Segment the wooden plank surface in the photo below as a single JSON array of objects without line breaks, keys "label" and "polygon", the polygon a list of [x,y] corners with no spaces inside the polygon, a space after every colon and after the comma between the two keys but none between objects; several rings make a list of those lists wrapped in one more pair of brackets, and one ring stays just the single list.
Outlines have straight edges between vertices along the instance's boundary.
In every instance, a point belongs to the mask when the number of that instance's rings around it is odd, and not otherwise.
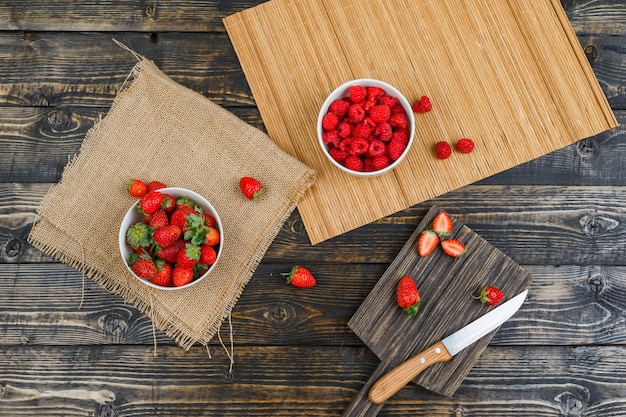
[{"label": "wooden plank surface", "polygon": [[[229,360],[218,339],[184,353],[143,315],[74,270],[35,250],[26,241],[37,207],[49,187],[58,182],[67,160],[79,150],[83,134],[108,110],[135,59],[112,42],[113,36],[154,61],[178,82],[214,100],[253,125],[265,129],[255,101],[221,21],[224,16],[260,4],[260,0],[230,2],[212,1],[134,1],[73,3],[59,0],[0,1],[0,320],[0,416],[138,416],[171,415],[206,416],[339,416],[367,382],[381,361],[346,325],[432,206],[438,205],[524,267],[534,277],[523,309],[498,331],[451,399],[411,384],[386,403],[379,416],[586,416],[625,415],[626,307],[625,233],[626,193],[626,133],[623,126],[581,141],[491,177],[407,209],[320,244],[311,247],[298,210],[288,219],[232,312],[235,368],[229,375]],[[595,75],[622,125],[626,119],[624,36],[626,25],[623,0],[561,1]],[[313,291],[299,292],[284,284],[281,274],[296,264],[307,265],[319,280]],[[229,347],[229,328],[226,323],[219,333]],[[152,17],[144,11],[155,6]]]}]

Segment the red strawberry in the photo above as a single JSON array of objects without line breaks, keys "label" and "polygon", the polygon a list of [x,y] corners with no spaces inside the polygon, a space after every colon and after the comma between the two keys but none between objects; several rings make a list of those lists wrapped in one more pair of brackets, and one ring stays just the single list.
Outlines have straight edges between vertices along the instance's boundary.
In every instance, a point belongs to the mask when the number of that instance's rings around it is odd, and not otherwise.
[{"label": "red strawberry", "polygon": [[192,207],[184,206],[176,209],[171,215],[170,220],[170,224],[173,225],[178,226],[181,230],[185,230],[188,226],[188,221],[187,216],[194,214],[198,214]]},{"label": "red strawberry", "polygon": [[414,281],[410,276],[403,276],[398,284],[396,292],[398,306],[404,310],[408,317],[412,317],[418,312],[421,305],[420,296]]},{"label": "red strawberry", "polygon": [[161,209],[159,209],[149,217],[149,226],[153,228],[158,228],[166,226],[169,224],[169,220],[167,215],[165,211]]},{"label": "red strawberry", "polygon": [[461,153],[471,153],[474,148],[474,143],[471,139],[467,138],[462,138],[457,142],[456,146],[456,150]]},{"label": "red strawberry", "polygon": [[444,240],[441,243],[443,251],[449,256],[457,258],[462,256],[466,253],[466,249],[464,244],[458,240],[452,239]]},{"label": "red strawberry", "polygon": [[214,227],[216,223],[216,221],[215,217],[207,213],[204,213],[205,226]]},{"label": "red strawberry", "polygon": [[391,139],[388,145],[387,150],[389,158],[394,161],[400,158],[407,146],[406,142],[399,140],[395,139]]},{"label": "red strawberry", "polygon": [[211,246],[207,244],[201,246],[200,251],[200,257],[199,262],[206,265],[211,265],[216,262],[217,256],[215,249]]},{"label": "red strawberry", "polygon": [[165,249],[172,245],[180,238],[182,231],[178,226],[174,225],[170,225],[158,228],[153,232],[153,238],[155,242],[161,250]]},{"label": "red strawberry", "polygon": [[142,181],[138,179],[134,179],[129,185],[128,187],[128,191],[131,196],[135,197],[140,198],[147,194],[148,190],[148,186]]},{"label": "red strawberry", "polygon": [[316,283],[315,279],[309,270],[302,266],[296,265],[292,269],[289,273],[283,273],[284,276],[286,276],[287,283],[299,288],[308,288],[313,287]]},{"label": "red strawberry", "polygon": [[178,266],[186,266],[191,267],[195,266],[198,262],[200,257],[200,247],[189,243],[182,248],[178,251],[176,262]]},{"label": "red strawberry", "polygon": [[439,237],[434,231],[430,230],[426,230],[421,233],[419,238],[417,246],[419,255],[424,257],[429,255],[435,248],[439,242]]},{"label": "red strawberry", "polygon": [[139,257],[131,266],[132,271],[138,276],[145,279],[151,280],[157,273],[157,269],[153,261],[148,257]]},{"label": "red strawberry", "polygon": [[158,248],[156,252],[156,256],[161,259],[173,264],[176,263],[179,250],[185,246],[185,241],[182,239],[178,239],[175,243],[168,247],[164,249],[158,250]]},{"label": "red strawberry", "polygon": [[165,188],[168,186],[163,183],[158,181],[151,181],[148,185],[149,190],[151,191],[155,191],[159,189]]},{"label": "red strawberry", "polygon": [[140,199],[139,207],[142,212],[150,215],[156,212],[160,207],[163,201],[164,195],[156,191],[150,191]]},{"label": "red strawberry", "polygon": [[438,159],[446,159],[451,156],[452,151],[451,147],[448,143],[444,141],[439,141],[435,146],[435,153]]},{"label": "red strawberry", "polygon": [[369,111],[370,118],[376,123],[380,123],[385,122],[390,118],[391,114],[391,110],[388,106],[380,105],[376,105],[371,107]]},{"label": "red strawberry", "polygon": [[183,197],[179,197],[176,201],[176,208],[178,208],[189,207],[194,208],[195,204],[188,196],[181,196]]},{"label": "red strawberry", "polygon": [[216,246],[220,241],[220,234],[218,230],[216,228],[212,227],[208,227],[204,241],[204,243],[210,246]]},{"label": "red strawberry", "polygon": [[500,289],[492,286],[486,286],[480,291],[480,295],[472,297],[481,301],[481,303],[486,305],[491,306],[498,304],[503,301],[504,296]]},{"label": "red strawberry", "polygon": [[432,224],[432,228],[439,237],[442,238],[449,235],[452,231],[453,225],[452,221],[449,215],[445,212],[440,212],[435,217]]},{"label": "red strawberry", "polygon": [[265,189],[261,183],[257,180],[251,177],[241,177],[239,186],[242,192],[247,199],[252,200],[256,200],[260,198],[263,194]]},{"label": "red strawberry", "polygon": [[129,228],[126,233],[126,242],[133,248],[144,248],[150,246],[151,242],[150,229],[147,224],[142,222],[138,222]]},{"label": "red strawberry", "polygon": [[172,286],[173,282],[172,281],[172,267],[169,263],[162,260],[157,260],[155,263],[157,269],[157,273],[150,281],[155,284],[166,287]]},{"label": "red strawberry", "polygon": [[194,276],[193,268],[188,266],[176,266],[172,272],[172,280],[174,285],[179,287],[185,285],[189,283],[193,280]]},{"label": "red strawberry", "polygon": [[411,107],[414,112],[420,113],[424,113],[428,112],[432,110],[432,104],[428,96],[422,96],[419,101],[413,103]]},{"label": "red strawberry", "polygon": [[164,198],[162,203],[161,208],[167,213],[173,212],[176,208],[176,200],[173,196],[168,194],[164,194]]}]

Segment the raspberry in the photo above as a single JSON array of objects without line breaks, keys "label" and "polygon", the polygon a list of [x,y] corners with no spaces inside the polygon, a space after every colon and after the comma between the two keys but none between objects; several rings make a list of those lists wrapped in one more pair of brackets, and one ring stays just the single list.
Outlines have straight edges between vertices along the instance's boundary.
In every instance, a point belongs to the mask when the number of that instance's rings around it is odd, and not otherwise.
[{"label": "raspberry", "polygon": [[388,145],[387,148],[387,152],[390,159],[394,161],[398,159],[402,154],[405,150],[407,145],[405,142],[398,140],[394,140],[392,139]]},{"label": "raspberry", "polygon": [[344,139],[350,137],[352,134],[352,129],[353,129],[352,125],[346,122],[342,122],[338,124],[337,128],[339,137]]},{"label": "raspberry", "polygon": [[451,156],[451,151],[452,153],[451,147],[447,142],[443,141],[439,142],[435,145],[435,150],[436,156],[440,159],[446,159]]},{"label": "raspberry", "polygon": [[366,89],[362,86],[351,86],[349,89],[349,96],[352,103],[359,103],[365,99],[367,95],[367,93]]},{"label": "raspberry", "polygon": [[432,104],[428,96],[422,96],[419,101],[413,103],[411,107],[414,112],[420,113],[424,113],[428,112],[432,110]]},{"label": "raspberry", "polygon": [[374,131],[374,136],[378,136],[379,140],[383,141],[384,142],[388,142],[392,137],[392,133],[393,133],[391,125],[390,124],[386,122],[385,122],[378,124]]},{"label": "raspberry", "polygon": [[368,138],[372,133],[372,129],[367,123],[363,122],[355,126],[353,130],[353,136],[363,138]]},{"label": "raspberry", "polygon": [[392,106],[390,106],[392,115],[397,114],[406,114],[406,113],[403,106],[398,102],[397,102]]},{"label": "raspberry", "polygon": [[339,118],[338,117],[335,113],[329,112],[323,117],[322,121],[322,125],[323,129],[328,131],[336,128],[339,122]]},{"label": "raspberry", "polygon": [[372,165],[374,170],[376,171],[381,170],[389,166],[390,164],[390,159],[385,155],[380,155],[382,156],[377,156],[372,159]]},{"label": "raspberry", "polygon": [[340,119],[346,116],[348,112],[349,106],[350,108],[350,103],[342,99],[337,99],[332,102],[329,106],[329,111],[337,115]]},{"label": "raspberry", "polygon": [[457,142],[456,146],[456,150],[461,153],[471,153],[474,148],[474,143],[471,139],[467,138],[462,138]]},{"label": "raspberry", "polygon": [[[380,98],[379,103],[380,105],[384,105],[390,107],[388,108],[393,109],[395,105],[396,107],[397,102],[397,98],[391,96],[385,95]],[[401,105],[400,108],[402,108]]]},{"label": "raspberry", "polygon": [[367,88],[367,99],[375,101],[379,101],[379,99],[385,95],[385,91],[382,88],[374,86],[371,86]]},{"label": "raspberry", "polygon": [[365,116],[365,111],[361,105],[357,104],[354,104],[350,106],[348,113],[348,121],[352,122],[353,123],[358,123],[362,121]]},{"label": "raspberry", "polygon": [[329,153],[334,160],[340,163],[346,162],[345,161],[348,156],[349,156],[348,153],[337,148],[330,148]]},{"label": "raspberry", "polygon": [[387,106],[381,105],[377,105],[370,108],[369,115],[372,121],[379,123],[385,122],[390,119],[391,113],[391,109]]},{"label": "raspberry", "polygon": [[324,132],[322,135],[322,139],[324,143],[324,144],[328,145],[331,144],[334,146],[338,146],[340,140],[339,133],[337,130],[332,130],[330,131]]},{"label": "raspberry", "polygon": [[367,155],[371,157],[375,157],[384,155],[385,153],[386,148],[385,144],[381,141],[376,139],[373,139],[369,144]]},{"label": "raspberry", "polygon": [[398,140],[404,142],[405,144],[408,143],[408,131],[404,129],[398,129],[392,132],[391,140]]},{"label": "raspberry", "polygon": [[363,171],[366,172],[371,172],[375,171],[373,164],[373,159],[368,157],[363,162]]},{"label": "raspberry", "polygon": [[377,105],[377,101],[368,98],[367,100],[362,103],[362,105],[365,111],[368,112],[373,106]]},{"label": "raspberry", "polygon": [[368,152],[369,146],[368,141],[364,138],[357,137],[353,137],[347,149],[350,155],[362,155]]},{"label": "raspberry", "polygon": [[351,170],[355,171],[359,171],[359,172],[363,170],[363,162],[359,157],[353,155],[349,156],[348,156],[345,162],[345,167]]},{"label": "raspberry", "polygon": [[392,115],[389,119],[389,124],[393,127],[401,128],[402,129],[406,129],[408,125],[408,120],[406,115],[403,111],[403,113],[397,113]]}]

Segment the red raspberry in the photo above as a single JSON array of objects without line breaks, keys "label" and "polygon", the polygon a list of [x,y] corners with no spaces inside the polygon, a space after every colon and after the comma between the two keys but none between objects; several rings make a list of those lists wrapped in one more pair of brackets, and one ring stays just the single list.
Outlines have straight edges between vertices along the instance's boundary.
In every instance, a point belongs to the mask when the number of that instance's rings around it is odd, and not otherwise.
[{"label": "red raspberry", "polygon": [[368,138],[372,133],[372,129],[367,123],[363,122],[355,126],[353,130],[353,136],[355,137],[364,138]]},{"label": "red raspberry", "polygon": [[367,93],[366,89],[362,86],[351,86],[349,89],[349,96],[352,103],[359,103],[365,99],[367,95]]},{"label": "red raspberry", "polygon": [[350,155],[362,155],[367,153],[369,148],[369,142],[364,138],[357,137],[353,137],[353,138],[349,145],[347,150]]},{"label": "red raspberry", "polygon": [[348,121],[352,122],[353,123],[358,123],[362,121],[364,119],[365,115],[365,111],[363,107],[359,104],[354,104],[349,108],[348,115]]},{"label": "red raspberry", "polygon": [[390,159],[394,161],[398,159],[403,153],[408,145],[404,142],[399,140],[394,140],[392,139],[389,143],[387,147],[387,152]]},{"label": "red raspberry", "polygon": [[328,145],[331,144],[334,146],[338,146],[340,140],[339,133],[337,130],[332,130],[330,131],[324,132],[322,135],[322,139],[324,143],[324,144]]},{"label": "red raspberry", "polygon": [[391,113],[392,115],[397,114],[406,114],[406,112],[403,106],[398,102],[396,102],[395,105],[391,106]]},{"label": "red raspberry", "polygon": [[338,117],[335,113],[329,112],[323,117],[322,121],[322,125],[323,129],[328,131],[336,128],[339,122],[339,118]]},{"label": "red raspberry", "polygon": [[392,133],[393,133],[391,125],[390,124],[386,122],[385,122],[378,124],[374,131],[374,136],[378,136],[379,140],[383,141],[384,142],[388,142],[392,137]]},{"label": "red raspberry", "polygon": [[406,129],[408,125],[408,119],[405,113],[404,112],[402,113],[397,113],[392,115],[389,119],[389,123],[392,127],[397,128]]},{"label": "red raspberry", "polygon": [[444,141],[439,141],[435,146],[435,150],[436,156],[440,159],[446,159],[450,156],[452,151],[451,147],[448,143]]},{"label": "red raspberry", "polygon": [[469,153],[473,151],[474,147],[474,143],[471,139],[467,138],[462,138],[457,142],[456,146],[456,150],[461,153]]},{"label": "red raspberry", "polygon": [[362,105],[365,111],[368,112],[373,106],[377,105],[377,101],[368,98],[368,99],[363,102]]},{"label": "red raspberry", "polygon": [[343,163],[349,155],[348,152],[340,150],[341,149],[335,148],[331,148],[329,151],[330,156],[336,161],[340,163]]},{"label": "red raspberry", "polygon": [[368,157],[363,162],[363,171],[366,172],[371,172],[375,171],[373,164],[373,159]]},{"label": "red raspberry", "polygon": [[363,170],[363,162],[359,157],[352,155],[346,159],[345,164],[346,168],[347,168],[354,171],[359,171],[359,172]]},{"label": "red raspberry", "polygon": [[432,104],[428,96],[422,96],[419,101],[413,103],[411,107],[414,112],[420,113],[424,113],[428,112],[432,110]]},{"label": "red raspberry", "polygon": [[379,123],[387,122],[391,115],[391,109],[387,106],[382,105],[378,105],[372,107],[369,112],[369,115],[372,121]]},{"label": "red raspberry", "polygon": [[346,122],[342,122],[338,124],[337,128],[339,137],[344,139],[349,137],[352,135],[352,131],[353,127],[352,125]]},{"label": "red raspberry", "polygon": [[371,86],[367,88],[367,99],[375,101],[379,101],[379,99],[385,95],[385,91],[382,88],[374,86]]},{"label": "red raspberry", "polygon": [[[398,104],[397,100],[398,99],[392,96],[386,95],[382,97],[381,96],[379,103],[381,105],[385,105],[392,109]],[[400,108],[402,109],[401,105]]]},{"label": "red raspberry", "polygon": [[368,153],[367,151],[368,156],[373,157],[381,156],[385,154],[386,147],[384,143],[382,141],[375,139],[373,139],[370,143],[368,149]]},{"label": "red raspberry", "polygon": [[404,142],[405,144],[408,143],[408,139],[409,139],[408,135],[408,131],[405,129],[398,129],[393,131],[391,138],[391,140],[398,140]]},{"label": "red raspberry", "polygon": [[340,119],[346,116],[348,112],[349,106],[350,108],[350,103],[342,99],[337,99],[332,102],[329,106],[329,111],[337,115]]},{"label": "red raspberry", "polygon": [[377,156],[372,159],[372,166],[375,171],[381,170],[389,166],[390,164],[390,159],[385,155],[380,155],[382,156]]}]

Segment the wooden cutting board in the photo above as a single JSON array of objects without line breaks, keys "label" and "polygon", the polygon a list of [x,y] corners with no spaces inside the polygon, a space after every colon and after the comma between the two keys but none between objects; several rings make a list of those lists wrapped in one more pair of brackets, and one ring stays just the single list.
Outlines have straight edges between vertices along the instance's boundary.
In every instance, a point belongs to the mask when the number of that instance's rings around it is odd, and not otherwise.
[{"label": "wooden cutting board", "polygon": [[[533,277],[519,265],[472,230],[453,218],[454,228],[450,238],[458,239],[466,245],[467,253],[461,258],[451,258],[438,247],[429,256],[421,257],[417,252],[417,242],[421,232],[430,228],[435,215],[442,210],[434,205],[425,216],[402,249],[348,323],[350,327],[381,360],[391,365],[398,364],[445,337],[489,311],[488,307],[471,297],[478,289],[486,285],[492,285],[502,289],[506,301],[526,289]],[[451,361],[434,365],[413,380],[417,384],[445,396],[452,396],[494,335],[495,331],[454,356]],[[398,282],[403,275],[411,275],[417,284],[423,305],[417,315],[409,319],[397,305],[395,293]]]}]

